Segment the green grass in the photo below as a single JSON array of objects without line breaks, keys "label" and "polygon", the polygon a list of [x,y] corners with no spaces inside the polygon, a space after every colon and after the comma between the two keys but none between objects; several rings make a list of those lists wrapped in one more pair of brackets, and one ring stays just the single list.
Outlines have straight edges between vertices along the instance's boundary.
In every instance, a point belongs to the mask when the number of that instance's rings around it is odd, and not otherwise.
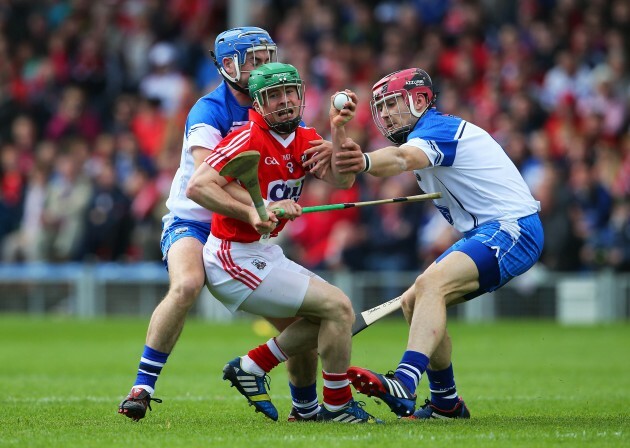
[{"label": "green grass", "polygon": [[[247,406],[245,399],[220,378],[224,362],[266,340],[254,334],[250,321],[222,325],[190,320],[158,383],[156,395],[164,400],[139,424],[116,414],[117,405],[132,385],[148,319],[120,319],[85,321],[65,319],[0,316],[0,447],[115,446],[172,447],[345,447],[464,446],[469,447],[630,446],[630,324],[587,327],[562,327],[550,322],[504,322],[480,325],[451,324],[457,385],[474,415],[470,421],[399,422],[386,406],[364,397],[368,411],[385,420],[387,425],[295,424],[270,422]],[[355,338],[352,362],[382,372],[396,367],[406,343],[406,326],[396,319],[376,324]],[[283,366],[272,372],[271,394],[283,420],[291,407]],[[426,377],[418,389],[420,403],[427,393]]]}]

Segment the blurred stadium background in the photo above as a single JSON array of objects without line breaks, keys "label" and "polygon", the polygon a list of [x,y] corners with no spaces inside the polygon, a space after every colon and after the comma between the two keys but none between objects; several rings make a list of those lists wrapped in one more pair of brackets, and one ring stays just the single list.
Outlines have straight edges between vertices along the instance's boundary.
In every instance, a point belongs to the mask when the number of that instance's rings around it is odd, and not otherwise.
[{"label": "blurred stadium background", "polygon": [[[306,123],[326,132],[329,94],[347,87],[356,91],[361,101],[350,134],[368,151],[386,143],[371,122],[368,101],[371,85],[383,75],[404,67],[420,66],[429,72],[440,91],[439,110],[461,116],[487,129],[502,144],[541,203],[547,242],[539,265],[504,289],[451,311],[454,317],[472,321],[511,317],[536,317],[586,323],[630,318],[630,77],[628,72],[630,5],[626,0],[444,0],[304,1],[120,0],[6,0],[0,4],[0,312],[57,313],[87,317],[108,314],[149,315],[166,291],[168,278],[160,260],[159,242],[165,198],[179,163],[184,122],[190,105],[221,81],[208,55],[217,33],[237,25],[258,25],[268,30],[280,47],[280,60],[296,65],[307,85]],[[397,296],[430,261],[458,237],[428,204],[398,204],[371,208],[305,215],[288,226],[281,245],[298,261],[334,282],[349,294],[358,310]],[[309,181],[303,195],[303,206],[418,194],[414,176],[404,175],[384,180],[363,176],[351,191],[331,191],[323,182]],[[208,319],[231,319],[226,310],[204,292],[193,313]]]}]

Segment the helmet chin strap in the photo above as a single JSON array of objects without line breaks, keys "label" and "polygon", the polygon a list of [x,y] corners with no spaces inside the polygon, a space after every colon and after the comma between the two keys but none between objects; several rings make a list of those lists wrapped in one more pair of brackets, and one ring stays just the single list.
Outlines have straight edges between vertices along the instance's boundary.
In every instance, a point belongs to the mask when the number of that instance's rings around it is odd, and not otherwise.
[{"label": "helmet chin strap", "polygon": [[211,56],[214,64],[221,75],[225,81],[227,83],[233,88],[239,92],[249,96],[249,89],[243,87],[239,85],[234,81],[230,79],[225,75],[224,70],[219,64],[213,51],[210,51]]},{"label": "helmet chin strap", "polygon": [[432,99],[422,113],[418,113],[413,105],[413,104],[410,100],[409,107],[410,113],[417,118],[416,122],[408,127],[404,127],[386,137],[398,146],[399,146],[405,143],[405,140],[409,134],[415,127],[422,117],[433,107],[437,100],[437,97],[439,92],[435,91]]}]

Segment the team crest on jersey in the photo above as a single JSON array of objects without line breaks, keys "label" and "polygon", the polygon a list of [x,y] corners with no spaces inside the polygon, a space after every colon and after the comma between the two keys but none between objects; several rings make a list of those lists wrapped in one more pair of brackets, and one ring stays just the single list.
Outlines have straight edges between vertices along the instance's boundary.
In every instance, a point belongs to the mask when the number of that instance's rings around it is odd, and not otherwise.
[{"label": "team crest on jersey", "polygon": [[440,205],[436,205],[436,207],[443,216],[449,223],[449,224],[453,225],[454,222],[449,209],[445,206]]},{"label": "team crest on jersey", "polygon": [[263,261],[258,259],[255,259],[250,263],[259,270],[263,270],[266,266],[267,265],[266,262]]},{"label": "team crest on jersey", "polygon": [[188,231],[188,227],[183,227],[176,229],[174,233],[177,235],[183,234],[184,233]]},{"label": "team crest on jersey", "polygon": [[278,180],[268,183],[267,200],[274,202],[286,199],[290,199],[297,201],[301,194],[304,183],[304,177],[285,181],[283,180]]}]

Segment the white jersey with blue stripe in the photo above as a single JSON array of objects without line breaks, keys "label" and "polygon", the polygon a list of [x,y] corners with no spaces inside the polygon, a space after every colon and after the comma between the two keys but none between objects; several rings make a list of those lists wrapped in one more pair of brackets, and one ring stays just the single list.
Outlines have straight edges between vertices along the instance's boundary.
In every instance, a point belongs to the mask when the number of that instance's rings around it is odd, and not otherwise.
[{"label": "white jersey with blue stripe", "polygon": [[180,164],[172,183],[169,197],[166,201],[166,205],[170,212],[162,220],[167,225],[176,216],[185,219],[211,223],[211,212],[186,197],[186,191],[187,185],[195,169],[195,165],[191,150],[194,146],[200,146],[211,150],[230,132],[248,122],[248,112],[251,106],[243,106],[239,104],[224,81],[216,89],[199,99],[189,112],[186,122]]},{"label": "white jersey with blue stripe", "polygon": [[421,189],[426,192],[442,192],[442,198],[435,200],[434,204],[451,225],[461,232],[466,232],[480,225],[490,221],[510,222],[537,212],[540,204],[533,197],[520,173],[499,144],[483,129],[458,117],[443,114],[431,108],[418,122],[404,145],[417,147],[426,154],[430,162],[430,167],[413,171]]}]

